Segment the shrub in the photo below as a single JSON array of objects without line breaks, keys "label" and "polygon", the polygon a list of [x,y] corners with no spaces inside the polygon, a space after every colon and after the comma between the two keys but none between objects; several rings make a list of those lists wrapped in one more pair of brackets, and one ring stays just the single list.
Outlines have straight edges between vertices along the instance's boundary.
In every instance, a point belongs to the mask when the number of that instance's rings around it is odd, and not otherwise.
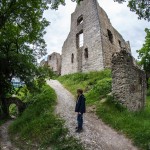
[{"label": "shrub", "polygon": [[147,91],[147,96],[150,96],[150,87]]},{"label": "shrub", "polygon": [[9,107],[9,110],[10,116],[14,117],[13,116],[17,117],[18,115],[18,109],[16,105],[15,104],[11,104]]},{"label": "shrub", "polygon": [[111,78],[105,78],[101,80],[97,82],[97,83],[94,87],[93,89],[95,92],[100,94],[100,97],[107,97],[105,96],[111,92],[111,88],[112,80]]}]

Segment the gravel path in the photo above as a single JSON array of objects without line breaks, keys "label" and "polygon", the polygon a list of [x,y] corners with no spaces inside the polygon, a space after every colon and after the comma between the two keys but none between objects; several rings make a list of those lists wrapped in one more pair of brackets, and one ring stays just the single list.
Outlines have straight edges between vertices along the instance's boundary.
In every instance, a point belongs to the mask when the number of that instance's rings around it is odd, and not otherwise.
[{"label": "gravel path", "polygon": [[125,137],[125,136],[118,133],[108,126],[106,125],[92,113],[86,113],[84,117],[84,130],[81,134],[75,133],[76,121],[76,115],[74,112],[75,103],[73,95],[69,92],[56,80],[49,80],[51,81],[47,81],[47,82],[56,92],[58,100],[58,105],[57,103],[56,111],[66,122],[66,126],[69,130],[71,135],[72,135],[78,139],[81,140],[87,150],[137,150],[137,148],[133,146],[130,140]]},{"label": "gravel path", "polygon": [[16,150],[18,149],[14,147],[11,142],[9,138],[8,131],[8,129],[9,125],[14,121],[11,120],[9,121],[8,121],[1,126],[0,127],[0,150]]}]

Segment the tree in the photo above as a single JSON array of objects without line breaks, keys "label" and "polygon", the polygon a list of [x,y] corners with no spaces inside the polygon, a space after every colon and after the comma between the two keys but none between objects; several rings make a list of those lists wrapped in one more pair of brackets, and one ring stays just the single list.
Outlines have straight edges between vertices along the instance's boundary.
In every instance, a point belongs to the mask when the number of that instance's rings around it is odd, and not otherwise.
[{"label": "tree", "polygon": [[7,103],[6,98],[7,100],[8,94],[12,94],[13,90],[11,81],[13,77],[18,77],[28,85],[33,81],[36,75],[37,71],[37,65],[36,61],[37,57],[40,57],[46,54],[46,44],[43,38],[45,32],[44,28],[50,24],[44,17],[43,19],[43,14],[44,10],[48,9],[48,0],[18,0],[20,1],[14,0],[2,0],[0,3],[0,105],[2,106],[3,114],[8,117]]},{"label": "tree", "polygon": [[[131,11],[136,12],[136,13],[139,17],[139,19],[143,19],[142,18],[146,20],[150,21],[150,1],[148,0],[128,0],[128,7],[129,7]],[[118,2],[121,3],[127,1],[125,0],[113,0]]]},{"label": "tree", "polygon": [[147,82],[148,84],[148,80],[150,77],[150,29],[145,29],[146,34],[147,34],[145,38],[145,43],[144,43],[142,48],[136,52],[140,53],[139,54],[140,63],[143,67],[143,69],[144,69],[146,73]]},{"label": "tree", "polygon": [[[150,21],[150,1],[148,0],[127,0],[128,2],[128,7],[129,7],[131,11],[135,12],[139,17],[139,19],[143,19],[142,18],[146,20]],[[65,5],[65,0],[52,0],[52,4],[54,5],[51,5],[55,8],[58,8],[59,4],[61,4]],[[121,3],[126,2],[126,0],[115,0],[113,1]],[[74,2],[76,1],[78,4],[82,1],[84,0],[70,0]]]}]

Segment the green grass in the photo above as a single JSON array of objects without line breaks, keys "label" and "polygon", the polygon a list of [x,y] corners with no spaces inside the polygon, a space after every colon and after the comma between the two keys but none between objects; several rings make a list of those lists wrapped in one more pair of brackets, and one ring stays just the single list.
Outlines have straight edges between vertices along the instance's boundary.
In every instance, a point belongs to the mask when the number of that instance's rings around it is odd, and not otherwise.
[{"label": "green grass", "polygon": [[[75,89],[80,88],[84,89],[87,101],[87,105],[96,105],[96,110],[97,116],[103,120],[106,124],[108,124],[118,131],[123,133],[131,139],[133,140],[134,144],[144,150],[150,150],[150,96],[147,97],[146,107],[144,111],[134,113],[128,111],[117,103],[115,103],[113,97],[109,96],[107,96],[111,91],[111,74],[110,70],[105,70],[100,72],[82,73],[77,73],[70,75],[66,75],[58,78],[59,81],[71,92],[75,95],[77,90]],[[100,101],[104,98],[107,100],[103,102]]]},{"label": "green grass", "polygon": [[147,95],[150,96],[150,87],[147,92]]},{"label": "green grass", "polygon": [[6,122],[6,120],[0,120],[0,126]]},{"label": "green grass", "polygon": [[76,91],[78,88],[82,88],[84,91],[86,96],[86,100],[87,104],[92,105],[97,102],[101,100],[102,98],[106,97],[107,94],[111,92],[111,71],[109,70],[105,70],[100,72],[80,73],[76,73],[71,75],[60,76],[58,79],[65,87],[75,95],[76,95]]},{"label": "green grass", "polygon": [[[31,101],[30,99],[30,103],[28,107],[20,117],[11,125],[9,130],[11,137],[11,138],[20,149],[46,149],[50,146],[53,150],[82,150],[83,148],[81,144],[75,139],[74,138],[67,135],[68,134],[68,130],[64,127],[64,121],[54,114],[54,107],[56,104],[56,95],[53,89],[48,86],[43,86],[43,87],[41,91],[43,92],[35,94],[34,95],[30,95]],[[19,140],[14,140],[15,136]]]},{"label": "green grass", "polygon": [[97,107],[97,114],[99,118],[100,118],[106,123],[110,125],[117,130],[122,132],[128,136],[129,138],[133,139],[135,145],[136,145],[142,149],[147,150],[149,150],[150,148],[150,97],[147,97],[147,104],[145,110],[144,110],[140,112],[132,113],[128,111],[125,109],[121,109],[116,106],[112,101],[108,100],[106,102],[102,103],[100,103]]}]

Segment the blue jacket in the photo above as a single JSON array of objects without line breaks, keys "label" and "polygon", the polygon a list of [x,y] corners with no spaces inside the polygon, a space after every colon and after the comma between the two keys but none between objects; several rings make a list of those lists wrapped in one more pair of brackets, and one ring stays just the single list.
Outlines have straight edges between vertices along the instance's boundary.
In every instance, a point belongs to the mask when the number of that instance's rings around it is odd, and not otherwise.
[{"label": "blue jacket", "polygon": [[86,108],[85,103],[86,100],[83,94],[82,95],[78,97],[77,102],[76,100],[75,112],[78,112],[82,113],[82,114],[86,112]]}]

